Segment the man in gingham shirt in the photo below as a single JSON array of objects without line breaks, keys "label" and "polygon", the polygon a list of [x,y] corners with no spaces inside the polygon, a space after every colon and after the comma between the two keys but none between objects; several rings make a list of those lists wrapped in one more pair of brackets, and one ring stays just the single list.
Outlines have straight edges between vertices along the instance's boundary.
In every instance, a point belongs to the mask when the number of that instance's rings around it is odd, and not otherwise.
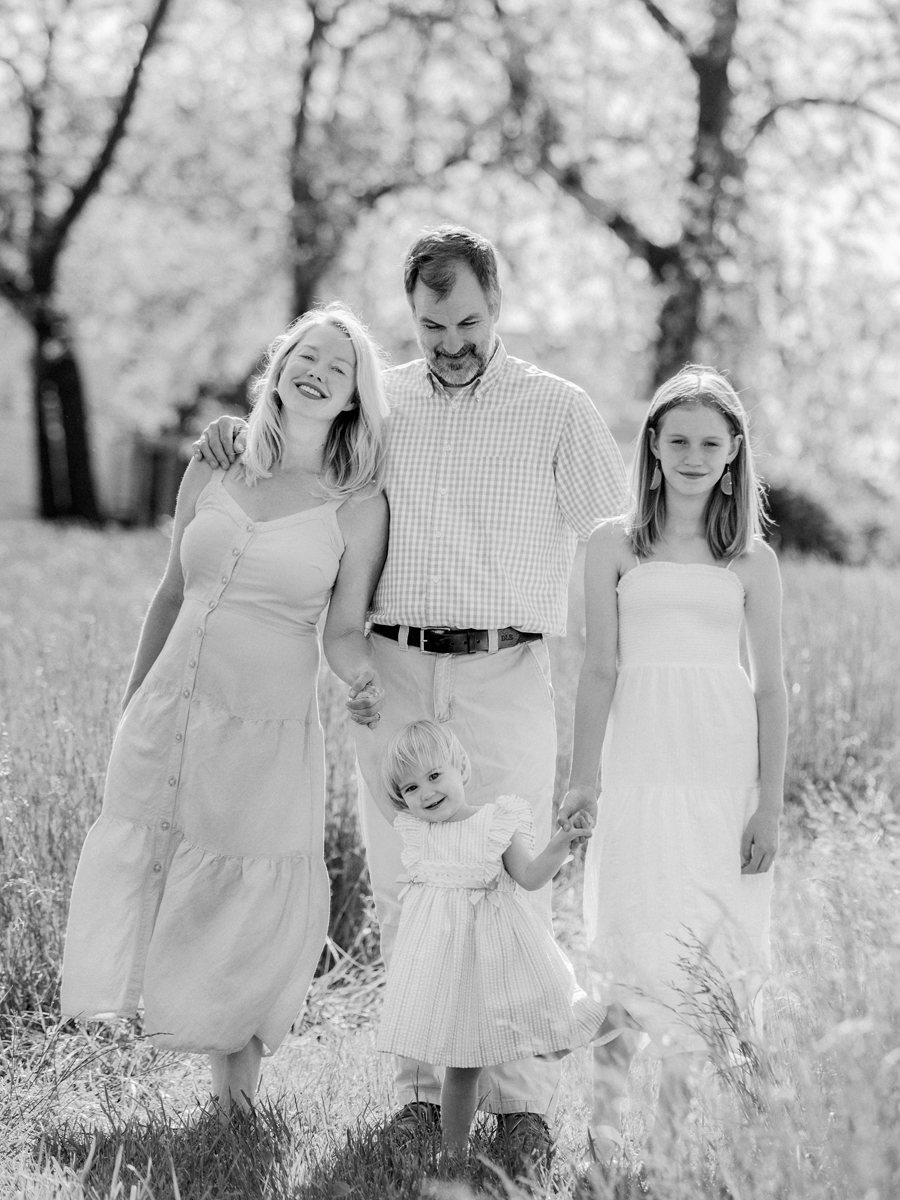
[{"label": "man in gingham shirt", "polygon": [[[547,647],[540,636],[565,634],[567,588],[577,538],[587,538],[602,519],[623,512],[626,494],[623,463],[615,442],[587,395],[579,387],[508,356],[494,329],[501,305],[496,259],[491,243],[459,227],[444,227],[422,236],[407,253],[405,284],[424,358],[387,372],[392,412],[386,486],[391,516],[388,556],[373,602],[371,639],[379,677],[372,686],[385,694],[376,725],[356,725],[363,831],[387,969],[399,918],[400,840],[374,800],[380,756],[388,740],[403,723],[425,717],[448,723],[469,753],[473,771],[466,798],[476,806],[508,793],[525,797],[533,808],[538,848],[549,839],[556,756],[556,737]],[[480,1087],[489,1093],[485,1107],[500,1114],[499,1132],[542,1141],[547,1130],[540,1118],[553,1112],[560,1064],[531,1059],[484,1072]],[[400,1059],[396,1081],[401,1104],[440,1103],[440,1082],[434,1067]],[[549,924],[550,887],[529,895]],[[367,694],[348,705],[362,720],[372,715]],[[404,1115],[435,1113],[415,1106]],[[516,1113],[538,1114],[524,1121]]]},{"label": "man in gingham shirt", "polygon": [[[494,247],[484,239],[460,227],[443,227],[420,237],[407,254],[404,281],[424,358],[385,373],[392,410],[386,489],[391,511],[388,556],[373,602],[371,640],[377,671],[347,703],[355,720],[362,826],[387,970],[400,916],[400,839],[379,807],[379,762],[386,743],[401,725],[422,717],[448,723],[468,752],[473,767],[466,800],[477,805],[514,793],[532,805],[538,848],[549,840],[555,773],[556,735],[548,654],[542,635],[564,635],[568,585],[577,538],[587,538],[602,519],[625,511],[625,473],[617,446],[586,394],[579,387],[508,355],[495,332],[501,297]],[[486,1108],[498,1114],[498,1134],[539,1149],[550,1144],[545,1119],[554,1109],[560,1064],[531,1058],[484,1071],[481,1082]],[[440,1099],[439,1073],[428,1064],[400,1058],[396,1077],[401,1127],[436,1118]],[[550,923],[550,887],[527,895]],[[219,433],[230,447],[231,421],[206,430],[220,456]]]}]

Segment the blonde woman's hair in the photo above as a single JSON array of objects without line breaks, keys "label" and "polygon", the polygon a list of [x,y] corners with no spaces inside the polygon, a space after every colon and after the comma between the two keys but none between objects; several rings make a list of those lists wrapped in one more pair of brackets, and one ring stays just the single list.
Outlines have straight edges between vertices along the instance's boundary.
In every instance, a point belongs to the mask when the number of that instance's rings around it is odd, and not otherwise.
[{"label": "blonde woman's hair", "polygon": [[400,788],[409,775],[426,767],[449,764],[459,770],[464,783],[470,777],[471,769],[467,754],[456,736],[448,728],[429,720],[418,720],[405,726],[395,733],[385,749],[381,764],[382,785],[392,805],[399,810],[406,811],[408,807],[401,794]]},{"label": "blonde woman's hair", "polygon": [[658,435],[664,416],[674,408],[701,405],[719,413],[725,421],[732,436],[740,436],[737,454],[726,469],[731,471],[732,495],[726,495],[717,483],[709,494],[704,514],[706,536],[711,554],[718,560],[735,558],[748,551],[755,540],[760,539],[768,520],[765,512],[764,489],[755,471],[747,416],[735,390],[724,376],[713,368],[697,364],[688,364],[659,388],[654,395],[640,431],[631,471],[632,505],[626,524],[633,552],[640,557],[648,557],[661,536],[666,514],[666,487],[664,478],[657,490],[650,487],[657,460],[651,449],[651,430]]},{"label": "blonde woman's hair", "polygon": [[318,324],[331,324],[347,336],[352,343],[356,360],[353,408],[337,414],[329,430],[324,453],[324,466],[320,480],[321,492],[330,499],[341,499],[354,495],[374,493],[380,489],[384,464],[386,438],[385,419],[389,412],[383,389],[382,373],[386,360],[383,352],[362,323],[348,307],[338,301],[310,310],[295,320],[268,348],[265,368],[252,387],[253,408],[249,419],[247,446],[242,458],[243,478],[252,487],[258,479],[269,477],[274,464],[280,461],[284,448],[280,398],[277,389],[285,363],[306,332]]}]

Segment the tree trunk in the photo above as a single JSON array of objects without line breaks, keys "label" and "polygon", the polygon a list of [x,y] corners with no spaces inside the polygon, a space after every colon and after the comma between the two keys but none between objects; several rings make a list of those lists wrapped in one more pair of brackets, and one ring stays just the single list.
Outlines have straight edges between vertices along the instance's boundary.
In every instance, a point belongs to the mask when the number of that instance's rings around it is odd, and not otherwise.
[{"label": "tree trunk", "polygon": [[304,167],[295,165],[291,179],[293,203],[290,226],[290,240],[292,259],[292,319],[309,310],[319,299],[317,289],[323,277],[338,258],[342,247],[346,220],[344,214],[336,211],[337,207],[333,200],[330,208],[316,199],[310,192]]},{"label": "tree trunk", "polygon": [[658,319],[658,330],[654,348],[652,386],[654,390],[678,371],[695,357],[695,348],[699,339],[703,289],[701,283],[691,272],[689,264],[684,263],[672,272],[668,294],[661,307]]},{"label": "tree trunk", "polygon": [[101,520],[92,469],[86,407],[80,372],[67,323],[61,315],[44,306],[32,320],[35,341],[33,359],[33,390],[39,470],[39,499],[41,516],[46,519],[78,519],[97,524]]}]

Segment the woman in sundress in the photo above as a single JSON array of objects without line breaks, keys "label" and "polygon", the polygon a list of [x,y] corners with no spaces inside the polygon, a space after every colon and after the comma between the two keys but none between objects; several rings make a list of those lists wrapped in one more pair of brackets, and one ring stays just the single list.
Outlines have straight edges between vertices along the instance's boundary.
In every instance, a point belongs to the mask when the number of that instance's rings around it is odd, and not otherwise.
[{"label": "woman in sundress", "polygon": [[257,383],[246,452],[227,472],[191,461],[179,491],[168,567],[145,619],[110,760],[101,814],[87,836],[74,882],[63,961],[62,1015],[82,1019],[143,1014],[143,1029],[160,1048],[205,1052],[211,1058],[215,1104],[221,1114],[250,1102],[257,1088],[261,1057],[277,1048],[301,1009],[328,930],[328,882],[323,853],[324,787],[323,741],[315,697],[320,650],[316,623],[328,605],[324,639],[332,669],[355,688],[380,693],[364,631],[365,614],[385,556],[388,516],[380,485],[386,415],[379,352],[360,322],[340,304],[306,313],[272,344],[265,372]]}]

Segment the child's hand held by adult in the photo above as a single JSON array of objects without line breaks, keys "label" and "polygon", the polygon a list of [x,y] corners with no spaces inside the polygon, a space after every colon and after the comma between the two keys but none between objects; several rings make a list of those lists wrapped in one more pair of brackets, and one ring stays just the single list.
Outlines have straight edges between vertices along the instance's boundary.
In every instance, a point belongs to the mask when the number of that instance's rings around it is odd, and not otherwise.
[{"label": "child's hand held by adult", "polygon": [[378,724],[381,715],[379,709],[384,699],[385,692],[374,668],[366,668],[357,673],[351,682],[346,707],[352,719],[359,724],[367,725],[371,728]]},{"label": "child's hand held by adult", "polygon": [[579,846],[586,845],[596,820],[598,802],[595,789],[584,787],[575,787],[568,790],[559,811],[557,822],[560,828],[568,830],[575,823],[576,832],[570,844],[573,850]]},{"label": "child's hand held by adult", "polygon": [[559,810],[558,823],[561,827],[571,818],[578,813],[584,813],[589,819],[588,828],[592,828],[596,818],[598,807],[598,798],[596,788],[584,786],[573,786],[568,789]]},{"label": "child's hand held by adult", "polygon": [[569,862],[573,861],[573,852],[579,847],[585,845],[592,835],[593,823],[589,815],[583,812],[579,812],[569,819],[554,833],[549,845],[562,847],[566,846],[570,853],[564,861]]}]

